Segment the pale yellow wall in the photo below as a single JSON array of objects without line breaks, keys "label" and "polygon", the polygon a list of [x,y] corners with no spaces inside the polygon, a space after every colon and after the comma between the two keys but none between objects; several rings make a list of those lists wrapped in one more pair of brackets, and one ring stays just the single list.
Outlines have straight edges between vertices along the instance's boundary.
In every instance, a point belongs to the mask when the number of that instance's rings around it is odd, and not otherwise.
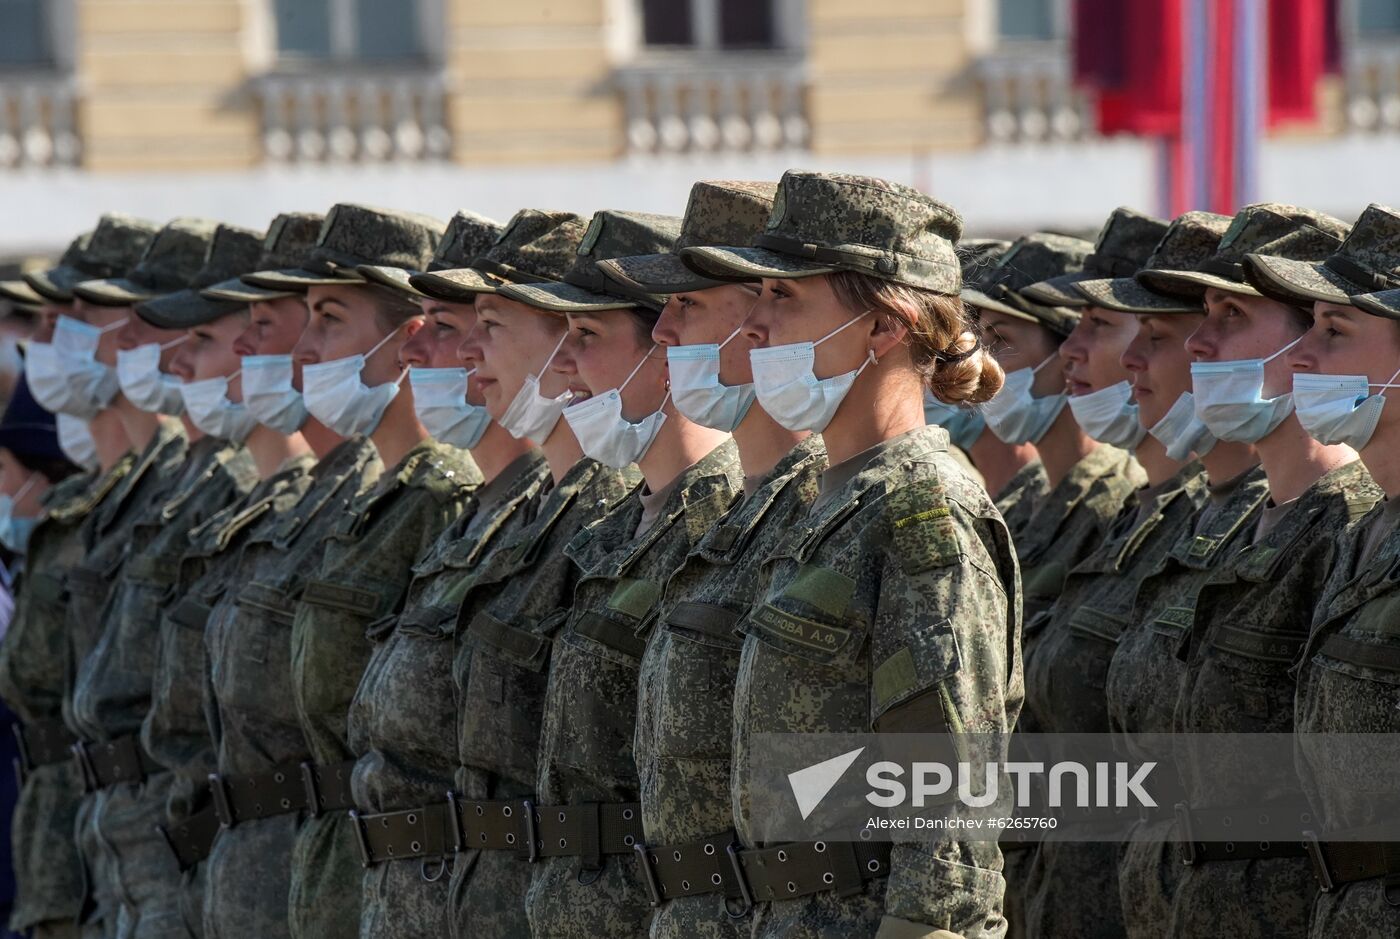
[{"label": "pale yellow wall", "polygon": [[609,85],[611,66],[606,47],[606,0],[446,0],[448,17],[447,62],[450,79],[449,121],[455,135],[454,158],[461,163],[556,162],[613,158],[621,152],[623,120],[619,98]]},{"label": "pale yellow wall", "polygon": [[257,163],[259,152],[257,113],[245,94],[246,74],[242,37],[245,29],[245,0],[77,0],[76,70],[80,84],[79,127],[84,139],[84,165],[97,170],[223,169],[244,167]]},{"label": "pale yellow wall", "polygon": [[966,0],[807,0],[809,93],[808,100],[813,149],[819,153],[906,152],[974,147],[980,140],[980,105],[970,73],[972,59],[965,33]]}]

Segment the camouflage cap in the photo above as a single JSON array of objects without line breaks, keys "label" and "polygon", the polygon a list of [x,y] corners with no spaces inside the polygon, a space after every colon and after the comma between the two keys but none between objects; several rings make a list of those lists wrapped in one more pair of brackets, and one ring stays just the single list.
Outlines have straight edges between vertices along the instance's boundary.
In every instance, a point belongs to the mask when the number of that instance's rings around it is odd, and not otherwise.
[{"label": "camouflage cap", "polygon": [[1139,282],[1156,292],[1199,301],[1211,287],[1239,294],[1259,296],[1258,289],[1246,282],[1245,259],[1248,254],[1268,254],[1298,260],[1322,260],[1338,250],[1349,229],[1347,224],[1325,214],[1285,204],[1263,203],[1245,207],[1235,216],[1213,255],[1193,269],[1184,268],[1144,270],[1137,275]]},{"label": "camouflage cap", "polygon": [[265,289],[244,283],[240,277],[247,272],[293,268],[313,249],[324,220],[322,215],[315,213],[281,213],[272,221],[263,240],[261,254],[252,268],[240,271],[237,275],[201,290],[201,294],[208,299],[250,303],[299,296],[298,291]]},{"label": "camouflage cap", "polygon": [[790,170],[782,176],[765,231],[752,241],[752,247],[691,246],[681,250],[681,256],[694,272],[713,279],[745,281],[765,277],[798,278],[846,270],[945,295],[956,296],[961,286],[960,266],[953,246],[962,234],[963,220],[955,210],[910,187],[868,176]]},{"label": "camouflage cap", "polygon": [[[427,266],[427,272],[462,267],[487,250],[502,234],[502,226],[493,220],[471,212],[459,211],[448,224],[447,229]],[[410,276],[421,271],[381,265],[360,265],[356,271],[367,280],[385,286],[418,299],[425,294],[410,285]]]},{"label": "camouflage cap", "polygon": [[70,303],[73,298],[73,288],[80,282],[98,279],[119,277],[138,263],[159,228],[155,223],[120,214],[106,214],[101,217],[93,231],[74,240],[56,267],[47,270],[27,272],[23,275],[26,282],[40,295],[55,303]]},{"label": "camouflage cap", "polygon": [[[1216,253],[1222,237],[1233,221],[1230,216],[1201,211],[1186,212],[1173,221],[1144,266],[1144,270],[1191,270]],[[1121,312],[1158,315],[1203,313],[1201,300],[1153,292],[1132,275],[1115,278],[1084,281],[1073,285],[1091,305]]]},{"label": "camouflage cap", "polygon": [[176,218],[158,231],[139,260],[124,277],[90,280],[75,285],[74,294],[84,300],[98,305],[127,306],[170,294],[187,287],[201,268],[218,224],[207,219],[191,218]]},{"label": "camouflage cap", "polygon": [[261,254],[265,234],[253,230],[220,224],[212,238],[202,266],[191,280],[188,288],[159,298],[137,304],[134,311],[146,322],[161,329],[186,329],[206,323],[246,308],[246,302],[210,299],[202,295],[202,289],[253,270]]},{"label": "camouflage cap", "polygon": [[42,306],[46,301],[44,297],[39,294],[24,280],[6,280],[0,282],[0,298],[14,305],[23,307]]},{"label": "camouflage cap", "polygon": [[679,233],[682,221],[680,217],[629,212],[601,211],[594,215],[578,248],[572,265],[564,274],[561,283],[503,284],[497,290],[502,296],[545,310],[561,313],[643,308],[658,312],[666,301],[666,297],[638,291],[624,284],[608,280],[598,268],[597,261],[619,257],[661,253],[670,249]]},{"label": "camouflage cap", "polygon": [[680,234],[672,250],[667,253],[618,258],[600,261],[599,266],[605,276],[634,290],[652,294],[669,294],[708,289],[727,282],[699,276],[679,258],[679,252],[687,247],[724,245],[749,243],[764,231],[774,203],[777,185],[769,182],[727,181],[699,181],[692,186]]},{"label": "camouflage cap", "polygon": [[1257,253],[1247,255],[1245,265],[1247,279],[1265,295],[1285,303],[1309,307],[1316,301],[1350,305],[1352,296],[1400,288],[1400,213],[1389,207],[1373,204],[1364,211],[1336,253],[1321,261],[1300,260]]},{"label": "camouflage cap", "polygon": [[515,214],[497,240],[477,255],[450,267],[413,275],[409,279],[410,285],[424,295],[448,302],[470,303],[478,293],[494,293],[503,283],[559,282],[573,264],[579,245],[588,229],[588,220],[573,213],[532,209],[524,209]]},{"label": "camouflage cap", "polygon": [[1168,223],[1164,220],[1145,215],[1128,208],[1120,208],[1113,212],[1099,233],[1093,252],[1086,258],[1082,271],[1070,273],[1031,285],[1020,291],[1027,299],[1050,306],[1083,307],[1089,305],[1084,297],[1073,288],[1079,282],[1101,278],[1130,277],[1141,269],[1168,229]]},{"label": "camouflage cap", "polygon": [[1060,335],[1069,335],[1080,316],[1075,309],[1040,304],[1023,296],[1020,291],[1030,285],[1082,269],[1085,260],[1093,250],[1093,244],[1085,240],[1062,235],[1041,232],[1021,237],[1007,249],[980,280],[962,289],[961,295],[965,303],[980,309],[991,310],[1039,324]]},{"label": "camouflage cap", "polygon": [[423,271],[447,227],[441,221],[427,216],[346,203],[332,206],[322,225],[315,245],[296,268],[258,271],[243,278],[246,283],[267,289],[302,292],[312,286],[365,282],[355,270],[361,265],[375,265]]},{"label": "camouflage cap", "polygon": [[1373,293],[1358,295],[1351,297],[1351,304],[1361,310],[1370,314],[1400,321],[1400,289],[1395,289]]}]

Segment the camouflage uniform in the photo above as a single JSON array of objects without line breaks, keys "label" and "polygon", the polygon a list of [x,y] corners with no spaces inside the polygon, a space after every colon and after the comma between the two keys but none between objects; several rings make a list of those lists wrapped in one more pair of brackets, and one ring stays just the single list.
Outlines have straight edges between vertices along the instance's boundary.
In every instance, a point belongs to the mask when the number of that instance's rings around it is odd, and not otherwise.
[{"label": "camouflage uniform", "polygon": [[[643,826],[649,847],[692,843],[732,829],[729,801],[733,693],[741,642],[732,628],[766,590],[766,568],[760,563],[793,527],[803,522],[818,494],[821,472],[827,467],[821,438],[813,435],[789,453],[699,541],[681,568],[666,581],[656,627],[651,630],[640,666],[635,755],[640,781]],[[726,939],[748,933],[748,920],[727,918],[721,895],[674,898],[655,912],[650,936]]]},{"label": "camouflage uniform", "polygon": [[[169,771],[163,822],[166,831],[173,833],[197,812],[212,811],[208,790],[208,776],[218,768],[204,705],[210,667],[205,654],[204,631],[209,612],[234,582],[242,542],[264,516],[274,517],[294,507],[310,484],[314,457],[308,453],[290,460],[268,479],[262,481],[244,498],[190,530],[187,549],[179,562],[172,596],[178,599],[162,612],[150,702],[141,730],[142,745],[155,762]],[[176,902],[186,930],[192,935],[202,936],[204,869],[202,864],[183,872]]]},{"label": "camouflage uniform", "polygon": [[[1105,686],[1110,726],[1116,748],[1133,761],[1155,760],[1170,766],[1173,754],[1156,752],[1147,737],[1169,733],[1185,666],[1177,656],[1193,618],[1197,593],[1219,563],[1250,538],[1268,489],[1263,470],[1256,467],[1245,474],[1203,508],[1167,555],[1140,584],[1132,622],[1123,630],[1109,665]],[[1180,853],[1173,839],[1174,822],[1170,807],[1178,800],[1170,795],[1156,799],[1163,808],[1138,826],[1119,864],[1119,887],[1125,926],[1130,937],[1167,937],[1172,897],[1181,872]]]},{"label": "camouflage uniform", "polygon": [[[474,577],[500,548],[529,523],[550,474],[538,450],[518,458],[491,482],[475,490],[456,521],[415,564],[402,613],[378,623],[369,637],[376,643],[348,712],[350,751],[360,754],[351,777],[354,802],[362,814],[380,814],[438,804],[452,787],[457,761],[456,738],[457,717],[452,684],[453,642],[461,599],[474,585]],[[426,864],[438,867],[436,879],[429,879],[420,860],[390,860],[362,871],[362,907],[359,931],[361,937],[444,935],[449,881],[442,874],[446,859],[433,858]]]},{"label": "camouflage uniform", "polygon": [[[53,488],[45,497],[43,514],[30,535],[25,566],[17,586],[15,611],[0,646],[0,695],[21,721],[29,738],[72,739],[61,723],[62,700],[69,668],[64,615],[64,582],[68,570],[82,559],[79,525],[130,470],[135,458],[129,455],[101,478],[91,473],[72,477]],[[81,864],[73,838],[75,814],[83,789],[76,766],[58,746],[48,763],[27,768],[12,821],[11,852],[18,887],[9,927],[20,932],[32,927],[51,928],[76,921],[81,912],[83,894]]]},{"label": "camouflage uniform", "polygon": [[[458,618],[459,633],[453,671],[456,696],[458,757],[454,789],[466,800],[528,799],[534,793],[538,742],[553,633],[566,619],[580,572],[563,550],[584,526],[596,520],[638,485],[635,471],[616,471],[584,458],[548,490],[529,524],[515,532],[476,574]],[[459,939],[528,936],[524,902],[532,867],[512,852],[468,850],[455,857],[450,888],[449,911],[451,934]]]},{"label": "camouflage uniform", "polygon": [[[162,481],[168,487],[127,533],[127,558],[106,609],[100,639],[80,666],[72,708],[83,738],[93,745],[136,737],[149,708],[162,610],[178,598],[172,590],[180,557],[187,545],[188,531],[252,488],[256,476],[247,452],[207,436],[191,445],[177,476]],[[116,935],[123,937],[168,936],[181,934],[174,890],[180,874],[155,826],[163,820],[170,776],[154,771],[139,781],[122,782],[88,794],[81,813],[86,823],[78,839],[91,866],[114,874],[115,882],[98,886],[114,891],[119,900]]]},{"label": "camouflage uniform", "polygon": [[[323,553],[326,537],[345,518],[357,493],[376,480],[382,468],[371,444],[360,437],[343,442],[312,468],[310,484],[302,498],[283,514],[266,516],[248,536],[225,591],[206,618],[205,647],[210,669],[206,710],[216,748],[218,773],[225,778],[276,772],[295,778],[298,764],[307,758],[307,745],[299,723],[293,690],[290,635],[297,601]],[[204,928],[206,939],[250,935],[273,937],[289,935],[287,904],[291,850],[300,819],[296,811],[241,822],[221,832],[205,865]]]},{"label": "camouflage uniform", "polygon": [[[1303,493],[1269,532],[1251,540],[1223,563],[1198,594],[1189,641],[1191,651],[1176,705],[1173,729],[1180,734],[1247,733],[1285,734],[1292,732],[1295,682],[1290,670],[1303,648],[1327,578],[1337,560],[1337,544],[1382,496],[1361,462],[1356,461],[1328,473]],[[1304,934],[1315,887],[1309,859],[1302,855],[1208,860],[1186,868],[1174,897],[1170,932],[1176,935],[1195,935],[1204,930],[1220,930],[1243,938]],[[1259,795],[1251,810],[1271,805],[1300,806],[1304,801],[1296,778],[1271,779],[1263,787],[1256,774],[1247,779],[1230,778],[1231,767],[1196,761],[1184,735],[1178,747],[1177,765],[1191,810],[1245,809],[1237,801],[1221,804],[1219,792],[1246,785]]]},{"label": "camouflage uniform", "polygon": [[[578,534],[565,551],[582,572],[568,618],[554,639],[538,756],[537,798],[540,805],[620,804],[638,802],[639,783],[631,752],[637,711],[637,679],[645,632],[654,622],[664,582],[731,505],[743,482],[733,442],[727,441],[678,476],[654,524],[638,534],[644,510],[637,492]],[[636,936],[644,930],[652,912],[633,857],[602,857],[600,870],[580,856],[543,857],[535,866],[525,905],[533,934],[554,937]]]},{"label": "camouflage uniform", "polygon": [[[347,739],[347,713],[372,648],[366,633],[376,622],[393,618],[412,574],[412,566],[463,510],[482,477],[466,453],[430,439],[411,449],[393,470],[385,473],[374,487],[360,495],[330,531],[316,575],[307,582],[291,628],[293,690],[301,726],[314,762],[325,767],[354,761]],[[307,820],[298,832],[291,868],[290,923],[293,937],[353,936],[359,928],[363,869],[351,828],[343,811],[330,811]]]},{"label": "camouflage uniform", "polygon": [[1048,497],[1050,490],[1048,477],[1040,460],[1035,459],[1016,472],[1000,493],[992,494],[998,509],[1001,513],[1014,542],[1019,540],[1040,503]]},{"label": "camouflage uniform", "polygon": [[[1205,500],[1205,477],[1199,464],[1193,462],[1156,488],[1140,490],[1124,509],[1097,550],[1069,572],[1059,598],[1051,609],[1036,656],[1025,661],[1026,711],[1042,733],[1105,733],[1107,721],[1103,689],[1105,675],[1118,639],[1130,620],[1141,580],[1160,563]],[[1120,847],[1107,832],[1116,822],[1108,819],[1103,842],[1046,840],[1036,845],[1026,884],[1026,927],[1028,936],[1121,936],[1124,928],[1116,905],[1103,902],[1117,896],[1116,868]]]}]

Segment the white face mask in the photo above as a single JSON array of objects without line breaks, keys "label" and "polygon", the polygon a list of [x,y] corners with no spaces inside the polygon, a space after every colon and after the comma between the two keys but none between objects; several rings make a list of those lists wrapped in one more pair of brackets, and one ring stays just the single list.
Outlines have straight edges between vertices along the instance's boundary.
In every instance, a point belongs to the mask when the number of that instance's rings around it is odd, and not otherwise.
[{"label": "white face mask", "polygon": [[[1293,394],[1298,420],[1309,436],[1326,445],[1345,444],[1359,450],[1368,444],[1377,427],[1386,398],[1383,391],[1400,386],[1393,383],[1400,374],[1399,369],[1387,384],[1371,384],[1365,376],[1347,376],[1298,373],[1293,376]],[[1383,393],[1371,395],[1370,388],[1381,388]]]},{"label": "white face mask", "polygon": [[1193,394],[1186,392],[1181,394],[1167,413],[1148,432],[1164,445],[1167,456],[1172,460],[1184,461],[1193,453],[1198,457],[1206,455],[1218,441],[1196,414]]},{"label": "white face mask", "polygon": [[973,408],[946,404],[926,390],[924,394],[924,411],[927,424],[941,426],[948,432],[951,442],[960,449],[967,451],[978,440],[987,426],[985,419],[979,410]]},{"label": "white face mask", "polygon": [[1266,358],[1215,362],[1192,362],[1191,370],[1197,415],[1219,440],[1254,443],[1272,433],[1293,411],[1294,404],[1292,394],[1284,394],[1271,399],[1262,398],[1265,366],[1301,341],[1301,336]]},{"label": "white face mask", "polygon": [[1036,398],[1032,392],[1035,376],[1040,370],[1060,358],[1057,351],[1035,367],[1019,369],[1006,374],[1003,387],[993,398],[982,406],[982,413],[995,436],[1005,443],[1014,445],[1038,443],[1057,418],[1068,400],[1067,394],[1063,393]]},{"label": "white face mask", "polygon": [[191,420],[203,433],[240,445],[259,422],[243,403],[232,403],[226,395],[230,381],[241,373],[237,372],[230,376],[223,376],[182,384],[181,391]]},{"label": "white face mask", "polygon": [[100,329],[67,316],[59,316],[52,343],[31,343],[27,371],[31,391],[39,404],[53,413],[65,413],[88,422],[110,404],[119,389],[115,369],[94,359],[102,335],[125,325],[125,318]]},{"label": "white face mask", "polygon": [[843,324],[815,342],[801,342],[750,350],[750,357],[757,400],[767,413],[788,431],[820,433],[827,427],[854,382],[867,367],[876,362],[872,348],[858,369],[826,379],[817,379],[814,373],[815,348],[868,315],[869,311]]},{"label": "white face mask", "polygon": [[242,356],[242,396],[245,407],[263,425],[283,435],[290,435],[299,431],[305,423],[308,414],[302,395],[293,385],[294,361],[290,354]]},{"label": "white face mask", "polygon": [[435,368],[415,367],[409,370],[409,382],[413,393],[415,413],[431,437],[444,444],[462,449],[471,449],[479,443],[491,420],[486,408],[470,404],[466,399],[469,376],[475,372],[462,368]]},{"label": "white face mask", "polygon": [[1068,403],[1079,425],[1088,436],[1098,442],[1123,449],[1133,449],[1147,433],[1139,421],[1138,406],[1131,401],[1132,385],[1125,380],[1088,394],[1069,397]]},{"label": "white face mask", "polygon": [[116,372],[121,391],[132,404],[143,411],[174,416],[182,413],[184,405],[179,378],[160,371],[160,359],[162,352],[186,341],[186,335],[165,344],[150,343],[130,350],[118,350]]},{"label": "white face mask", "polygon": [[585,455],[613,469],[621,469],[639,461],[650,447],[666,418],[663,407],[635,424],[622,417],[622,393],[657,347],[653,346],[618,388],[590,398],[565,410],[564,417],[575,435]]},{"label": "white face mask", "polygon": [[365,353],[303,367],[303,394],[308,412],[336,434],[345,437],[371,434],[378,426],[386,409],[396,396],[406,373],[402,371],[395,380],[371,387],[362,384],[361,374],[368,360],[396,334],[396,329]]},{"label": "white face mask", "polygon": [[667,348],[668,367],[671,393],[678,411],[690,421],[712,429],[731,432],[742,422],[756,398],[754,383],[729,386],[722,384],[719,379],[721,350],[737,337],[743,327],[742,323],[721,343],[696,344]]},{"label": "white face mask", "polygon": [[86,470],[97,469],[99,462],[94,439],[86,421],[59,412],[56,416],[56,430],[60,448],[70,461]]},{"label": "white face mask", "polygon": [[568,335],[567,328],[554,349],[536,373],[527,377],[498,422],[516,439],[528,439],[537,444],[541,444],[549,437],[568,404],[569,395],[567,391],[555,398],[543,397],[539,391],[539,378],[557,355]]},{"label": "white face mask", "polygon": [[37,483],[38,474],[34,473],[14,495],[0,494],[0,543],[12,552],[21,555],[25,553],[30,534],[38,521],[38,516],[16,516],[13,509]]}]

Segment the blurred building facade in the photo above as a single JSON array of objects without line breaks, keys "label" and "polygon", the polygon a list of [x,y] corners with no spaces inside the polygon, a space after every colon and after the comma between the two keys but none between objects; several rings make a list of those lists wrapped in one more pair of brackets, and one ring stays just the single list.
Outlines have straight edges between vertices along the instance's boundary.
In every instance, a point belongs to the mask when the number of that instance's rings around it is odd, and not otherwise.
[{"label": "blurred building facade", "polygon": [[[260,225],[282,208],[321,208],[338,199],[391,203],[447,216],[460,205],[503,216],[523,204],[586,210],[606,206],[680,212],[689,180],[702,176],[774,177],[787,165],[845,168],[902,178],[954,201],[977,230],[1092,225],[1117,203],[1157,204],[1160,170],[1151,142],[1098,135],[1092,102],[1073,85],[1067,0],[0,0],[0,203],[14,223],[0,227],[0,252],[57,246],[100,211],[116,209],[157,217],[183,212]],[[1368,200],[1385,201],[1400,148],[1400,1],[1337,0],[1343,57],[1339,75],[1319,84],[1318,120],[1265,141],[1260,194],[1354,215]],[[1321,164],[1349,171],[1318,178]]]}]

